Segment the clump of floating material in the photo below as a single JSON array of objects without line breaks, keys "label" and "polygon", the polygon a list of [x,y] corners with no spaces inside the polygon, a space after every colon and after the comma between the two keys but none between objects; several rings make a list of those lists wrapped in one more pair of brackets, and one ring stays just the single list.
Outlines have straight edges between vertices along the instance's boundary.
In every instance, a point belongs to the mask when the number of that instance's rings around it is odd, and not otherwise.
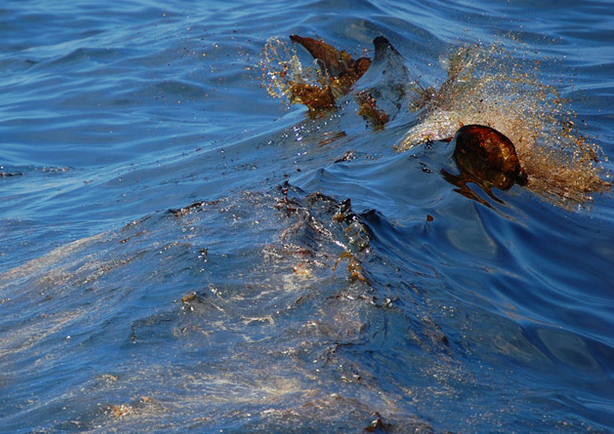
[{"label": "clump of floating material", "polygon": [[491,192],[491,187],[495,187],[501,190],[509,190],[515,183],[525,187],[529,181],[526,173],[520,164],[514,145],[509,139],[498,131],[486,126],[476,125],[467,125],[460,128],[455,134],[452,140],[455,148],[454,155],[460,175],[453,175],[445,170],[441,170],[445,179],[458,187],[456,191],[485,205],[491,206],[468,188],[467,183],[474,183],[480,186],[489,196],[497,201],[502,202]]},{"label": "clump of floating material", "polygon": [[[383,129],[386,124],[397,115],[402,106],[401,101],[406,95],[405,89],[409,81],[403,57],[386,38],[380,35],[373,39],[374,51],[373,61],[364,55],[355,60],[344,50],[339,50],[321,40],[292,35],[289,39],[309,52],[313,59],[313,66],[303,67],[295,51],[289,52],[287,45],[275,38],[269,39],[263,51],[263,58],[261,62],[264,77],[268,77],[267,89],[272,96],[282,98],[293,104],[297,103],[307,106],[311,116],[335,110],[344,96],[351,95],[358,106],[357,113],[376,130]],[[361,85],[355,86],[360,79]]]},{"label": "clump of floating material", "polygon": [[477,124],[492,127],[510,139],[514,146],[521,164],[529,179],[528,188],[560,205],[569,206],[590,201],[593,194],[609,189],[610,183],[603,181],[604,169],[599,163],[604,157],[599,147],[591,143],[579,133],[573,123],[574,113],[566,108],[566,101],[562,99],[554,87],[541,84],[536,76],[540,64],[522,64],[509,53],[497,46],[472,46],[458,48],[447,61],[448,77],[438,89],[415,87],[410,109],[421,112],[420,122],[407,133],[396,147],[400,151],[405,151],[424,142],[450,139],[462,125]]},{"label": "clump of floating material", "polygon": [[526,185],[528,181],[527,176],[518,159],[514,146],[510,140],[499,132],[491,128],[477,125],[469,125],[461,128],[457,131],[453,139],[455,143],[455,156],[457,164],[460,170],[472,176],[487,180],[491,184],[502,190],[507,190],[515,183]]},{"label": "clump of floating material", "polygon": [[303,104],[308,107],[311,112],[333,108],[337,99],[347,94],[353,85],[368,69],[371,63],[370,59],[366,57],[361,57],[355,60],[344,50],[339,50],[321,40],[294,35],[290,35],[290,40],[302,46],[310,53],[314,60],[314,65],[304,68],[300,61],[296,52],[278,39],[272,38],[268,40],[263,53],[263,69],[267,71],[269,82],[267,88],[269,94],[275,97],[287,98],[289,102]]}]

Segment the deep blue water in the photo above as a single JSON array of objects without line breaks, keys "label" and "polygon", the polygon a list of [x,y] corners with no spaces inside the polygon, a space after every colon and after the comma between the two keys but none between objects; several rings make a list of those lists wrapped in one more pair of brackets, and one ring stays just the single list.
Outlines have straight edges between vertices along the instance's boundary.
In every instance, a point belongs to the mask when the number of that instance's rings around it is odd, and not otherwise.
[{"label": "deep blue water", "polygon": [[[337,1],[210,1],[55,2],[5,1],[0,8],[0,238],[0,433],[366,432],[415,433],[614,433],[614,202],[610,192],[586,193],[593,199],[585,204],[549,197],[546,177],[541,192],[516,186],[506,192],[494,191],[501,204],[472,186],[482,203],[458,194],[439,172],[456,170],[449,145],[437,141],[399,153],[393,149],[421,119],[403,100],[398,114],[382,131],[369,128],[349,99],[337,110],[316,118],[267,94],[267,70],[260,61],[268,39],[296,34],[320,38],[357,56],[379,35],[385,35],[402,55],[411,77],[434,87],[446,80],[445,57],[459,45],[517,43],[509,57],[522,74],[527,61],[539,61],[538,80],[559,90],[581,133],[603,150],[601,178],[608,179],[614,147],[614,11],[610,1]],[[557,166],[555,153],[541,163]]]}]

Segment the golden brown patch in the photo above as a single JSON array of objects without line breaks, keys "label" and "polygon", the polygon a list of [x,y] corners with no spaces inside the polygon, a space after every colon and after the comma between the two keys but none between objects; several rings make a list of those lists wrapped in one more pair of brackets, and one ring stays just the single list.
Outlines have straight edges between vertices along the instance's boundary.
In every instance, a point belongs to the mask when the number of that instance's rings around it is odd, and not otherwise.
[{"label": "golden brown patch", "polygon": [[303,104],[313,111],[332,108],[338,98],[347,94],[352,86],[368,69],[371,63],[370,59],[363,57],[355,60],[344,50],[340,51],[323,41],[291,34],[290,39],[306,48],[319,65],[321,74],[316,84],[307,83],[288,78],[287,69],[279,75],[286,80],[290,90],[290,101]]}]

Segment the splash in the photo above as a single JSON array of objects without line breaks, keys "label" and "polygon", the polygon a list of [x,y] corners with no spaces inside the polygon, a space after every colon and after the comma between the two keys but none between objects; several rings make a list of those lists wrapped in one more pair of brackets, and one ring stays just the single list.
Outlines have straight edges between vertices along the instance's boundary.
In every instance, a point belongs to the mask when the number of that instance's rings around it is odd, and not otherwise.
[{"label": "splash", "polygon": [[321,73],[316,64],[304,68],[295,49],[288,43],[279,39],[278,37],[272,37],[268,39],[262,52],[262,57],[259,63],[259,67],[263,72],[263,80],[267,91],[270,96],[281,99],[289,104],[295,104],[300,102],[292,88],[292,83],[302,83],[306,85],[317,86],[323,78]]},{"label": "splash", "polygon": [[352,86],[366,71],[371,63],[370,58],[362,57],[354,60],[351,55],[344,50],[340,51],[321,40],[291,35],[290,39],[294,42],[303,46],[312,56],[314,60],[310,65],[303,66],[294,48],[275,37],[269,39],[265,45],[260,65],[268,92],[271,96],[283,99],[291,104],[302,104],[308,107],[311,114],[321,110],[333,109],[337,100],[347,94]]},{"label": "splash", "polygon": [[575,113],[568,108],[568,101],[562,98],[554,87],[541,83],[537,78],[541,62],[530,62],[523,59],[519,60],[514,51],[507,51],[501,44],[487,46],[473,45],[456,49],[447,60],[447,78],[438,89],[414,86],[410,110],[421,112],[421,121],[408,131],[396,148],[402,152],[424,142],[450,138],[459,127],[470,124],[487,125],[503,133],[513,142],[522,165],[529,176],[528,188],[556,204],[568,207],[592,201],[593,194],[608,190],[611,184],[603,179],[609,177],[600,163],[606,159],[598,146],[579,133],[574,121]]}]

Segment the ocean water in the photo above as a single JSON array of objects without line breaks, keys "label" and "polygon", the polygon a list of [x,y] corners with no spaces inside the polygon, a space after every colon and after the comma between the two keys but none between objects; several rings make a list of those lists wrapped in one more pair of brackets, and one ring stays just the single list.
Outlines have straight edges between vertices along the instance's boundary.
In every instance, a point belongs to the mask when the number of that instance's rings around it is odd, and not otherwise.
[{"label": "ocean water", "polygon": [[[610,433],[614,428],[614,204],[609,186],[614,150],[614,12],[610,0],[564,1],[304,1],[195,1],[55,2],[30,0],[4,2],[0,8],[0,238],[0,433],[326,433]],[[374,56],[372,39],[383,34],[399,53],[388,51],[355,85],[355,90],[372,89],[392,120],[380,130],[361,117],[352,92],[338,101],[338,109],[314,114],[290,100],[279,74],[286,64],[297,77],[315,67],[307,52],[288,40],[291,34],[323,39],[355,57]],[[474,122],[493,124],[512,139],[529,175],[529,186],[488,193],[472,182],[463,191],[441,173],[458,173],[447,138],[461,125]],[[435,95],[428,103],[419,103],[419,96]]]}]

